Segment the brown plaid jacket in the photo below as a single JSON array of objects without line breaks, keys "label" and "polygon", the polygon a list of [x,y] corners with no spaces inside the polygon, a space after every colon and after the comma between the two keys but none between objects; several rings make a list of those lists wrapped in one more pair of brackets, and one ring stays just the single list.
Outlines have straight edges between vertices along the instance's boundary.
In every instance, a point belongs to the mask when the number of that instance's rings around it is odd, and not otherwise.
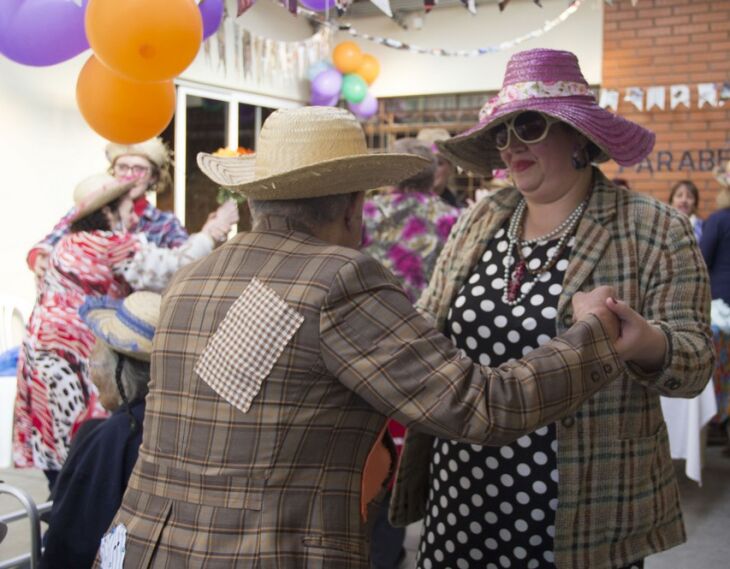
[{"label": "brown plaid jacket", "polygon": [[[555,565],[560,569],[607,569],[619,567],[685,541],[675,477],[659,396],[692,397],[700,393],[712,374],[714,357],[709,326],[710,297],[707,272],[687,218],[652,198],[612,186],[597,169],[593,193],[577,232],[576,244],[564,280],[564,291],[559,300],[555,331],[561,335],[572,322],[570,299],[574,292],[604,285],[614,286],[619,297],[665,331],[669,347],[663,371],[650,376],[631,366],[625,367],[621,378],[593,396],[574,414],[565,417],[557,424],[559,485],[559,502],[555,527]],[[436,319],[438,329],[443,329],[450,304],[493,236],[514,211],[520,196],[512,187],[482,201],[461,217],[443,250],[429,286],[419,301],[419,308]],[[428,470],[433,438],[412,432],[407,436],[391,506],[391,517],[399,526],[423,518],[428,488]]]},{"label": "brown plaid jacket", "polygon": [[[162,314],[155,341],[142,447],[122,505],[112,525],[126,524],[126,568],[224,567],[365,569],[368,565],[367,528],[360,515],[361,476],[366,457],[388,416],[431,434],[477,443],[503,444],[575,410],[587,398],[619,376],[621,365],[596,317],[576,325],[558,339],[528,355],[524,360],[495,369],[477,367],[419,315],[389,273],[369,256],[314,239],[290,219],[268,217],[252,230],[177,274],[163,298]],[[227,401],[193,370],[229,310],[255,277],[304,318],[245,412]],[[235,353],[235,333],[225,342],[227,355]],[[240,328],[241,346],[250,340]]]}]

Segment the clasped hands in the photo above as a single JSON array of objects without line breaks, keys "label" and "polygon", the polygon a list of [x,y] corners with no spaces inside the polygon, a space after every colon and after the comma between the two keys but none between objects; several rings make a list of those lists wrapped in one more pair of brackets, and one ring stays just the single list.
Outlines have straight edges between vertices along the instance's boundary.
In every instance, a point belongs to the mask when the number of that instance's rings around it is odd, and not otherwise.
[{"label": "clasped hands", "polygon": [[233,224],[237,223],[239,219],[238,212],[238,207],[236,202],[232,200],[228,200],[223,204],[214,212],[209,215],[207,220],[201,231],[209,235],[214,241],[218,243],[226,240],[228,234]]},{"label": "clasped hands", "polygon": [[601,321],[619,356],[623,360],[637,365],[643,370],[650,373],[662,369],[667,348],[665,333],[658,327],[649,323],[643,316],[632,309],[625,302],[616,299],[615,289],[608,286],[601,286],[589,292],[577,292],[572,299],[573,314],[575,322],[585,319],[589,314],[593,314]]}]

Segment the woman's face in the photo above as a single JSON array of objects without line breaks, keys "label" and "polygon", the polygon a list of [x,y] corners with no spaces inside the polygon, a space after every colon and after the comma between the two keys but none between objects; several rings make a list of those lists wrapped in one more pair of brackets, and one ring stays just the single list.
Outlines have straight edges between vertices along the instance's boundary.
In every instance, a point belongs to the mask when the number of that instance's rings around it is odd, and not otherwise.
[{"label": "woman's face", "polygon": [[509,146],[499,154],[507,166],[518,189],[527,199],[542,203],[549,203],[562,197],[578,176],[579,171],[572,166],[572,155],[580,142],[580,135],[571,129],[560,123],[552,124],[545,139],[533,144],[526,144],[513,135],[510,138]]},{"label": "woman's face", "polygon": [[117,209],[117,213],[122,227],[127,231],[132,231],[137,226],[139,219],[134,210],[134,205],[133,200],[131,192],[122,198]]},{"label": "woman's face", "polygon": [[133,200],[142,196],[146,192],[150,185],[157,181],[153,173],[154,169],[152,164],[146,157],[135,155],[122,155],[115,160],[112,168],[114,177],[124,182],[136,182],[136,184],[130,191]]},{"label": "woman's face", "polygon": [[686,185],[681,185],[675,192],[672,199],[671,206],[688,216],[688,217],[695,213],[697,204],[693,195]]}]

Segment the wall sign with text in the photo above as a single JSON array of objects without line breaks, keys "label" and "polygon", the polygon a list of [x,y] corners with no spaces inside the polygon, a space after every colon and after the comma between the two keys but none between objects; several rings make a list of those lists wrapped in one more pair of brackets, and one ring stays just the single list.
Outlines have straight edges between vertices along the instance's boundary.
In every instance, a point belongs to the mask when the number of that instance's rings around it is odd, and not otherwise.
[{"label": "wall sign with text", "polygon": [[[643,161],[632,168],[636,173],[645,172],[652,174],[662,172],[710,172],[722,164],[730,160],[730,147],[717,149],[680,150],[676,151],[662,150],[655,151]],[[620,165],[619,172],[623,172],[627,169]]]}]

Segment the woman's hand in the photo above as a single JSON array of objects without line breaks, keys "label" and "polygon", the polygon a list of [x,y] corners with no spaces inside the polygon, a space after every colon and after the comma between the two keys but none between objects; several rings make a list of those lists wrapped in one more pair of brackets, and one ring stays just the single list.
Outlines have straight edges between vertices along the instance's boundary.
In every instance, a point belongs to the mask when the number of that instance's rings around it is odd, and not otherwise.
[{"label": "woman's hand", "polygon": [[606,300],[606,305],[620,321],[621,328],[619,337],[615,345],[620,357],[625,361],[634,363],[648,373],[658,371],[663,367],[667,348],[667,342],[664,332],[659,328],[650,324],[643,316],[632,309],[623,301],[619,301],[612,297]]},{"label": "woman's hand", "polygon": [[237,203],[232,200],[228,200],[223,204],[213,213],[209,217],[201,231],[208,234],[216,242],[220,242],[225,240],[232,226],[239,220]]}]

